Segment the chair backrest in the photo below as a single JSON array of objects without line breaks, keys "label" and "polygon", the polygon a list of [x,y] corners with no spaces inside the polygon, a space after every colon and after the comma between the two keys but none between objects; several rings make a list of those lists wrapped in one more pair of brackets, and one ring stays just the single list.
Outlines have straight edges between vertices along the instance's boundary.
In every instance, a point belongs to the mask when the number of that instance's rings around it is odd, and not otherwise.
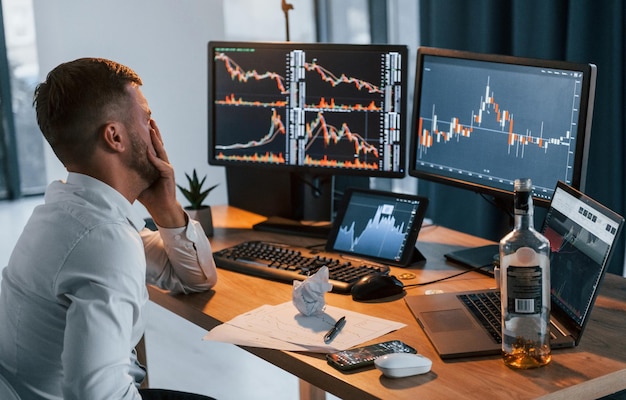
[{"label": "chair backrest", "polygon": [[6,379],[6,378],[1,375],[0,376],[0,399],[5,400],[20,400],[20,396],[18,394],[11,385]]}]

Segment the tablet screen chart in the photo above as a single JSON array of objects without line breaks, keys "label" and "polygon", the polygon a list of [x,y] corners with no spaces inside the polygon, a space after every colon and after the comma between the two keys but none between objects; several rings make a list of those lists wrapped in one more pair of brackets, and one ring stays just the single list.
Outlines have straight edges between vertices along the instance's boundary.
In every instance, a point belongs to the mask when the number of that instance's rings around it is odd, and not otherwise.
[{"label": "tablet screen chart", "polygon": [[380,204],[367,200],[353,202],[345,213],[340,225],[334,245],[335,250],[387,259],[399,260],[405,247],[410,228],[416,215],[417,203],[399,201],[394,203]]}]

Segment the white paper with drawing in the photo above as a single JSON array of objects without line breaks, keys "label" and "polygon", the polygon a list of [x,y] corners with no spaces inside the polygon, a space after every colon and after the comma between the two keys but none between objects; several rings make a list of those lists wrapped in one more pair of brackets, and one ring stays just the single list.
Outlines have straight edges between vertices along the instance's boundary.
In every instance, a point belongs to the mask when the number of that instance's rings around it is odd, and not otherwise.
[{"label": "white paper with drawing", "polygon": [[[395,330],[402,328],[404,324],[326,305],[323,313],[310,316],[305,316],[298,311],[291,301],[275,306],[266,305],[239,316],[211,330],[203,339],[208,340],[222,341],[242,345],[273,348],[282,350],[328,352],[347,349],[361,344]],[[324,343],[324,336],[343,315],[346,319],[346,324],[330,343]]]}]

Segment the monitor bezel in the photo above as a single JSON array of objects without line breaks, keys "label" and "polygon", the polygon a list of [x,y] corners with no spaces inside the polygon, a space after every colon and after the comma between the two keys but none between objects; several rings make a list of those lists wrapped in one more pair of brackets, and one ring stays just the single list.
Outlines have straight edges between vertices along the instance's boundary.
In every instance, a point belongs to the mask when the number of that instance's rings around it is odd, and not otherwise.
[{"label": "monitor bezel", "polygon": [[[591,129],[597,72],[595,64],[587,64],[564,61],[550,60],[473,52],[431,47],[419,47],[417,53],[413,109],[410,130],[411,141],[410,146],[409,164],[407,170],[409,175],[418,178],[480,193],[491,196],[496,199],[511,202],[513,198],[513,185],[509,191],[483,184],[438,174],[432,171],[420,170],[417,164],[418,136],[417,128],[419,119],[424,60],[426,56],[462,59],[536,67],[542,67],[583,72],[583,82],[582,87],[576,146],[574,154],[574,167],[571,186],[579,190],[585,190]],[[549,207],[551,199],[533,196],[534,203],[543,208]]]},{"label": "monitor bezel", "polygon": [[[208,116],[208,161],[209,165],[257,168],[270,171],[279,170],[287,172],[302,173],[317,175],[333,175],[381,177],[390,178],[402,178],[406,176],[407,166],[407,154],[408,136],[410,132],[407,101],[408,59],[408,49],[407,45],[391,44],[354,44],[320,43],[281,42],[263,41],[209,41],[207,50],[208,76],[208,102],[207,106]],[[401,67],[404,78],[401,83],[401,93],[400,108],[401,112],[400,125],[401,130],[399,159],[400,171],[388,171],[315,166],[309,165],[293,165],[224,160],[218,159],[214,151],[215,137],[215,113],[214,100],[215,72],[212,60],[214,49],[220,47],[253,47],[261,49],[279,49],[283,48],[287,51],[291,49],[313,50],[322,48],[326,51],[346,51],[399,52],[401,56]]]}]

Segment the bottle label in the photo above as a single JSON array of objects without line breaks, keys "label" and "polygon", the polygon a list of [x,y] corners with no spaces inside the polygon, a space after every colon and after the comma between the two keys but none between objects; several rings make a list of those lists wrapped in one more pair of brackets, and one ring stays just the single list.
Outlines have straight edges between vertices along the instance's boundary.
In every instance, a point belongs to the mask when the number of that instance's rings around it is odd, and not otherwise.
[{"label": "bottle label", "polygon": [[521,267],[512,265],[507,268],[507,305],[509,312],[520,314],[537,314],[541,313],[542,305],[542,273],[540,266],[527,266]]}]

